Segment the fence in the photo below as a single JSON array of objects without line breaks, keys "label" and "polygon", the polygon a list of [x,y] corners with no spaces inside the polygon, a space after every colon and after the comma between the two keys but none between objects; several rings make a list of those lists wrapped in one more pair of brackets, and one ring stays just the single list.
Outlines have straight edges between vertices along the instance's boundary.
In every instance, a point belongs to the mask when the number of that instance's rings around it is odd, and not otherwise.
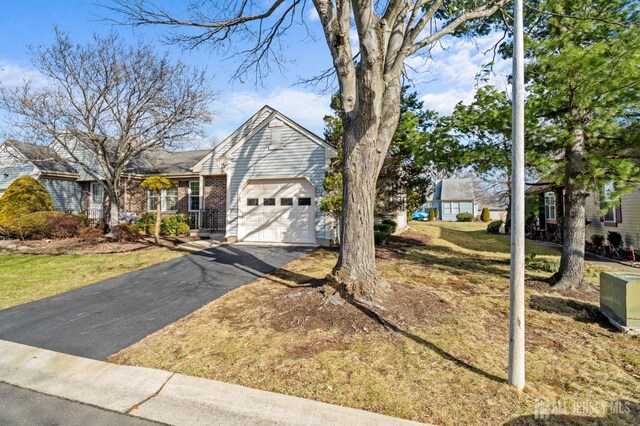
[{"label": "fence", "polygon": [[210,231],[219,230],[224,230],[226,218],[224,211],[217,209],[204,209],[196,212],[189,212],[186,214],[190,217],[189,224],[191,229],[212,230]]}]

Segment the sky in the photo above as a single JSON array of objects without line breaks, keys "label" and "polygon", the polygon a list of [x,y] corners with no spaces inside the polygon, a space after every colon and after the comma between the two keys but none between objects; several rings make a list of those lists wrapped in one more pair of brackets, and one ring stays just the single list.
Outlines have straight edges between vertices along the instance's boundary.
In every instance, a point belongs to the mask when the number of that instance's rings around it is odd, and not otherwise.
[{"label": "sky", "polygon": [[[89,42],[94,32],[102,35],[116,32],[132,43],[139,39],[154,45],[159,52],[168,51],[173,59],[207,70],[211,86],[218,94],[211,106],[215,119],[204,128],[205,139],[195,143],[202,148],[222,140],[265,104],[270,105],[317,134],[323,134],[323,116],[331,112],[329,107],[330,95],[300,84],[300,79],[317,75],[331,66],[331,58],[316,14],[309,1],[303,16],[306,26],[294,25],[282,40],[286,61],[284,71],[274,67],[271,73],[258,84],[250,76],[242,79],[230,79],[238,64],[237,59],[213,52],[206,44],[193,51],[165,41],[170,30],[162,27],[150,26],[134,28],[114,24],[108,20],[117,16],[100,5],[109,4],[108,0],[23,0],[19,2],[8,1],[0,2],[0,83],[9,86],[19,85],[26,79],[38,80],[38,75],[32,64],[29,46],[48,45],[54,40],[54,27],[66,32],[75,42]],[[414,71],[410,72],[412,90],[417,92],[425,107],[447,115],[459,101],[468,103],[472,100],[478,83],[476,76],[483,65],[491,61],[492,55],[488,50],[500,36],[492,35],[484,39],[470,41],[448,38],[433,49],[431,58],[412,57],[407,62]],[[494,67],[493,83],[504,87],[510,69],[510,63],[499,59]],[[180,16],[186,16],[187,1],[158,0],[156,4]],[[10,129],[4,129],[4,133],[10,133]]]}]

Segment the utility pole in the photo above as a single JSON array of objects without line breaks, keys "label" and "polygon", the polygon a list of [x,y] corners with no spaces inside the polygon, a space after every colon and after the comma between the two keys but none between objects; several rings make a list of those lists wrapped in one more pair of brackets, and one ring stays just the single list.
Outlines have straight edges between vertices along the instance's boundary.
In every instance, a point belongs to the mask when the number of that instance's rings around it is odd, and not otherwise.
[{"label": "utility pole", "polygon": [[513,77],[512,126],[512,199],[511,222],[511,256],[510,289],[509,362],[508,382],[513,385],[520,391],[525,387],[525,320],[524,315],[525,241],[524,234],[525,230],[524,161],[524,99],[525,95],[524,80],[523,17],[523,0],[515,0],[512,71]]}]

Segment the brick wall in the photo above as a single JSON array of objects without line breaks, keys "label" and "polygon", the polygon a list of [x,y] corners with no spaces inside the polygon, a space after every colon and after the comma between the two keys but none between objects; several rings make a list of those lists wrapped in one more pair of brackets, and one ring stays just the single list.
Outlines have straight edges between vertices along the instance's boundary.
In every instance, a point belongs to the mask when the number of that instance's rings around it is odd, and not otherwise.
[{"label": "brick wall", "polygon": [[130,180],[129,182],[123,181],[123,187],[127,184],[127,196],[125,201],[124,196],[121,197],[121,207],[123,212],[134,212],[139,215],[144,214],[147,210],[147,195],[146,190],[141,187],[140,184],[143,180]]},{"label": "brick wall", "polygon": [[204,198],[205,196],[204,204],[204,208],[209,209],[216,209],[217,211],[216,217],[217,229],[225,229],[226,223],[226,176],[208,176],[204,178]]},{"label": "brick wall", "polygon": [[189,206],[189,181],[177,181],[178,187],[178,198],[177,211],[180,213],[187,213]]}]

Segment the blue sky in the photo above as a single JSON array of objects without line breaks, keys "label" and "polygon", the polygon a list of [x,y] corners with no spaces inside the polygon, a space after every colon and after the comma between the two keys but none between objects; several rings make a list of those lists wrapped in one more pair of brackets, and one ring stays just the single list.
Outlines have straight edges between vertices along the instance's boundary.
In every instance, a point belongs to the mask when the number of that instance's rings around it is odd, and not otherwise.
[{"label": "blue sky", "polygon": [[[164,37],[167,30],[159,27],[132,28],[114,25],[104,20],[110,13],[96,4],[107,0],[23,0],[19,2],[0,2],[0,81],[7,85],[17,85],[25,78],[36,78],[27,45],[50,44],[54,36],[54,25],[68,33],[75,42],[88,41],[94,32],[103,34],[114,31],[133,41],[137,38],[156,45],[159,51],[168,50],[172,57],[197,67],[206,67],[211,78],[211,86],[220,94],[211,107],[216,119],[204,129],[207,138],[199,144],[204,147],[216,140],[220,141],[264,104],[269,104],[318,134],[322,134],[323,125],[322,117],[329,112],[329,95],[315,93],[312,88],[296,84],[300,77],[311,77],[330,67],[331,60],[317,17],[311,7],[304,13],[308,31],[300,25],[294,27],[282,41],[287,59],[286,70],[281,72],[276,68],[257,87],[249,77],[243,82],[229,79],[238,63],[233,60],[226,60],[205,47],[195,50],[184,50],[180,46],[164,44]],[[433,50],[433,59],[411,58],[408,63],[417,71],[411,77],[415,85],[414,89],[426,103],[424,107],[448,114],[457,102],[471,100],[475,91],[476,75],[482,64],[490,61],[490,54],[482,53],[496,41],[496,35],[485,39],[472,42],[452,39],[446,40]],[[501,60],[496,67],[497,75],[494,80],[498,86],[505,86],[505,75],[509,72],[510,64]],[[185,3],[162,0],[157,3],[184,15]]]}]

